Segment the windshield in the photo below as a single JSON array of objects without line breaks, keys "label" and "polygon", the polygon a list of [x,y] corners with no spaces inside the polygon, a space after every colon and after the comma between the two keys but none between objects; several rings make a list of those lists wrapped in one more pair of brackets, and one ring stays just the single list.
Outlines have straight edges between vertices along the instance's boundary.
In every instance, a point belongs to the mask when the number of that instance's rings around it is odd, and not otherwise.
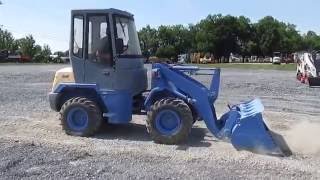
[{"label": "windshield", "polygon": [[126,18],[120,17],[116,17],[115,22],[116,20],[116,32],[117,38],[119,38],[123,39],[125,50],[121,55],[141,55],[141,52],[140,45],[135,25],[133,20]]}]

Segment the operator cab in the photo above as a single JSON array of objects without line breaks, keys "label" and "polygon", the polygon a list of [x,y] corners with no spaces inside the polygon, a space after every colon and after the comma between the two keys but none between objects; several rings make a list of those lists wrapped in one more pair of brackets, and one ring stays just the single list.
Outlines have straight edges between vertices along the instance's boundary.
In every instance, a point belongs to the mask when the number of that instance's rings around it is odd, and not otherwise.
[{"label": "operator cab", "polygon": [[134,21],[133,15],[127,12],[115,9],[105,9],[103,10],[73,10],[72,13],[70,52],[71,62],[76,83],[91,84],[95,84],[102,90],[128,90],[134,95],[141,93],[147,89],[147,77],[146,70],[144,67],[142,55]]}]

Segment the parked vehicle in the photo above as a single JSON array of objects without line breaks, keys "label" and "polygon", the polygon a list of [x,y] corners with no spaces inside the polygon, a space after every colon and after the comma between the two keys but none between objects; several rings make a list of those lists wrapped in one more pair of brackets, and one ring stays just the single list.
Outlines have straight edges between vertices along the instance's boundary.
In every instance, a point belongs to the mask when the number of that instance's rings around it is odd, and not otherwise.
[{"label": "parked vehicle", "polygon": [[272,63],[275,64],[279,64],[280,66],[282,59],[282,54],[279,52],[274,52],[273,54]]},{"label": "parked vehicle", "polygon": [[4,50],[0,51],[0,62],[2,62],[6,61],[9,55],[8,51],[7,50]]},{"label": "parked vehicle", "polygon": [[209,56],[205,56],[202,58],[200,58],[200,63],[203,64],[207,64],[211,62],[211,58]]},{"label": "parked vehicle", "polygon": [[187,63],[188,59],[188,54],[180,54],[179,56],[178,54],[178,59],[177,63],[179,64],[183,64]]},{"label": "parked vehicle", "polygon": [[241,59],[239,55],[236,55],[232,53],[230,53],[229,62],[230,63],[240,63],[241,61]]}]

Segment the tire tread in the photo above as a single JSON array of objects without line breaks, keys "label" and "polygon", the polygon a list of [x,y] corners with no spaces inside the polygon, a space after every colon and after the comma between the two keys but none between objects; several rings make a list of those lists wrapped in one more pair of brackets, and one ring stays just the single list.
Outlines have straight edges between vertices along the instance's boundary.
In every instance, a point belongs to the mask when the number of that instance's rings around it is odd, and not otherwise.
[{"label": "tire tread", "polygon": [[[100,128],[103,120],[101,111],[99,107],[95,102],[88,99],[84,97],[76,97],[71,99],[70,99],[63,104],[59,113],[60,114],[59,121],[60,119],[62,125],[62,129],[66,132],[66,134],[74,136],[88,137],[94,135]],[[76,132],[69,128],[66,117],[69,109],[69,108],[73,106],[79,106],[83,108],[87,111],[89,118],[89,123],[88,128],[81,132]]]},{"label": "tire tread", "polygon": [[[146,126],[149,133],[154,142],[162,144],[179,144],[186,141],[191,131],[193,123],[193,118],[192,113],[189,107],[183,100],[175,98],[165,98],[155,102],[150,111],[147,112],[147,115]],[[166,136],[161,134],[155,127],[155,121],[157,113],[161,111],[163,109],[169,109],[173,110],[178,113],[181,119],[182,123],[182,126],[181,131],[172,136]]]}]

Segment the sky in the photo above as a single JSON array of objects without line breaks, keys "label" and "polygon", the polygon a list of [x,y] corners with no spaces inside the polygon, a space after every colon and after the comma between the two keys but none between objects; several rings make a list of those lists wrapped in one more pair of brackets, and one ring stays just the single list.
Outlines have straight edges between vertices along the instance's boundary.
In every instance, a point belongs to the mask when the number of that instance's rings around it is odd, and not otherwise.
[{"label": "sky", "polygon": [[15,38],[21,38],[29,34],[33,35],[39,45],[48,44],[53,51],[68,49],[70,29],[70,11],[73,9],[98,9],[115,8],[128,11],[135,15],[136,26],[139,29],[147,25],[154,27],[165,25],[182,24],[186,25],[190,23],[196,24],[198,22],[209,14],[218,14],[239,16],[243,15],[255,22],[267,15],[271,15],[279,20],[297,25],[297,29],[303,34],[310,30],[312,30],[320,34],[320,0],[159,0],[155,1],[147,0],[1,0],[4,5],[0,5],[0,27],[12,32]]}]

